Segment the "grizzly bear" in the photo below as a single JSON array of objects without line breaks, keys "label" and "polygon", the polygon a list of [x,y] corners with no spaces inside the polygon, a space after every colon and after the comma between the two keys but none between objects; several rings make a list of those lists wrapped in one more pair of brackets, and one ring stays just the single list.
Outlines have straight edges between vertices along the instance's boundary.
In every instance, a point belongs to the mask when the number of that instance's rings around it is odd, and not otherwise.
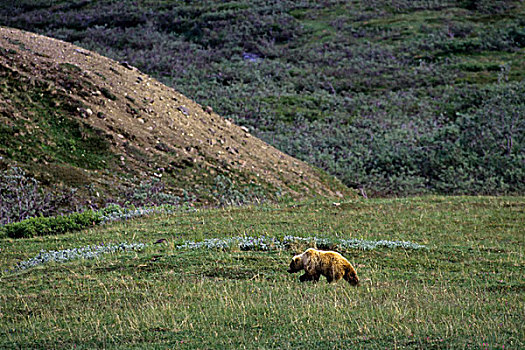
[{"label": "grizzly bear", "polygon": [[347,259],[346,259],[339,253],[331,251],[324,251],[309,248],[304,253],[294,256],[290,264],[289,273],[295,273],[304,269],[305,273],[300,278],[300,282],[309,281],[319,282],[320,275],[324,275],[327,279],[328,284],[334,281],[336,282],[343,278],[352,285],[356,286],[359,285],[359,280],[356,271]]}]

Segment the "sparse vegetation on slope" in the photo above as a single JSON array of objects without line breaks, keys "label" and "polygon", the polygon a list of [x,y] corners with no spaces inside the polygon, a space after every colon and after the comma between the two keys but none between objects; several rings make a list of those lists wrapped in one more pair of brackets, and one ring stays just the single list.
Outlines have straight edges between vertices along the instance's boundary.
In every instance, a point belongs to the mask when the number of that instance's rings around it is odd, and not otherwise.
[{"label": "sparse vegetation on slope", "polygon": [[23,0],[16,3],[5,2],[0,5],[1,23],[63,39],[119,60],[125,60],[203,104],[247,127],[257,136],[289,154],[315,165],[337,176],[348,186],[365,189],[369,195],[401,195],[433,192],[453,194],[474,193],[524,193],[525,77],[525,6],[523,2],[510,0],[494,1],[441,0],[435,1],[290,1],[200,1],[196,2],[72,1]]},{"label": "sparse vegetation on slope", "polygon": [[[34,185],[57,189],[76,188],[74,207],[102,207],[108,202],[142,206],[147,205],[194,203],[237,205],[277,199],[283,195],[297,198],[313,196],[341,196],[352,193],[338,181],[266,144],[238,126],[165,86],[126,63],[119,63],[61,41],[14,29],[0,28],[0,169],[7,180],[11,168],[18,166],[25,170]],[[10,211],[9,201],[24,198],[24,188],[18,188],[11,199],[0,202],[1,210]],[[1,198],[7,198],[10,190],[2,184]]]}]

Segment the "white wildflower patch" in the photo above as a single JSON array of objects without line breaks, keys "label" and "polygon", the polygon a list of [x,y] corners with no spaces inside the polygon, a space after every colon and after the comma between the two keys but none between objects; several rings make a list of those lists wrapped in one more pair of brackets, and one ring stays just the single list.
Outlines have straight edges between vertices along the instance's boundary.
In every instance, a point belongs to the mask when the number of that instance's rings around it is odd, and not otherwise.
[{"label": "white wildflower patch", "polygon": [[73,260],[82,259],[93,259],[105,254],[112,254],[127,251],[141,251],[147,246],[142,243],[120,243],[118,244],[110,244],[106,245],[102,244],[97,246],[89,246],[78,248],[74,248],[55,251],[55,250],[46,251],[42,250],[39,254],[29,260],[23,261],[17,264],[14,271],[23,270],[52,262],[62,263]]},{"label": "white wildflower patch", "polygon": [[262,236],[258,237],[246,236],[241,236],[226,238],[212,238],[197,242],[193,241],[187,241],[177,246],[178,249],[186,250],[197,249],[214,249],[225,250],[229,249],[252,250],[262,251],[279,250],[285,250],[296,244],[302,244],[314,246],[321,248],[336,248],[344,250],[356,249],[367,250],[372,250],[378,248],[396,248],[411,249],[415,250],[420,249],[426,249],[426,246],[407,241],[400,241],[378,240],[377,241],[357,239],[333,239],[313,237],[299,237],[287,235],[280,240],[274,237]]},{"label": "white wildflower patch", "polygon": [[389,248],[393,248],[414,249],[414,250],[427,248],[426,246],[411,242],[407,241],[394,241],[384,240],[372,241],[356,239],[351,239],[347,240],[340,240],[337,245],[345,249],[354,249],[371,250],[382,247]]},{"label": "white wildflower patch", "polygon": [[188,250],[191,249],[217,249],[221,250],[237,248],[241,250],[253,250],[264,251],[286,249],[279,240],[275,238],[266,236],[257,237],[245,236],[236,236],[238,237],[222,238],[212,238],[197,242],[191,241],[187,241],[177,246],[178,249]]}]

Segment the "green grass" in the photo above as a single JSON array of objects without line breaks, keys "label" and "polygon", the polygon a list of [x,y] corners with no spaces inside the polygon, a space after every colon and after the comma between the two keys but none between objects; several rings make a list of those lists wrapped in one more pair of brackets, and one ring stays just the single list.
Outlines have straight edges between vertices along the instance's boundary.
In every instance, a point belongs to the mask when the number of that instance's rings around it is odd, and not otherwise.
[{"label": "green grass", "polygon": [[[420,197],[407,199],[348,200],[337,206],[325,201],[230,209],[211,209],[145,218],[63,235],[0,240],[0,315],[0,348],[119,348],[324,348],[469,348],[516,349],[525,346],[523,327],[525,302],[524,245],[525,197]],[[286,270],[294,251],[238,251],[176,250],[175,245],[187,240],[244,235],[288,236],[405,240],[426,245],[426,250],[385,249],[342,252],[356,267],[362,283],[355,289],[342,281],[335,285],[299,283],[297,275],[288,275]],[[144,251],[106,256],[98,260],[77,260],[61,264],[49,264],[18,272],[5,272],[18,262],[33,257],[41,250],[55,250],[121,241],[150,243]],[[150,244],[160,238],[167,238],[168,244]]]}]

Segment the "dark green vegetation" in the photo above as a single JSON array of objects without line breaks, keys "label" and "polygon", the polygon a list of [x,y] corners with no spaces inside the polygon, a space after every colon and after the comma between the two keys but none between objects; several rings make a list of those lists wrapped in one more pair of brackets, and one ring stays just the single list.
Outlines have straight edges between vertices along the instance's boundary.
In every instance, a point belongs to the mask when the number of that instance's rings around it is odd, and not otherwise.
[{"label": "dark green vegetation", "polygon": [[0,227],[0,237],[4,235],[13,238],[26,238],[40,236],[62,234],[66,232],[71,232],[78,231],[97,224],[101,221],[102,217],[101,213],[90,210],[82,212],[72,213],[67,215],[51,217],[32,217],[22,221],[8,224]]},{"label": "dark green vegetation", "polygon": [[462,193],[524,193],[525,78],[525,5],[520,1],[456,0],[420,1],[299,1],[193,1],[73,1],[23,0],[1,2],[0,23],[63,39],[131,64],[151,74],[202,104],[212,106],[218,113],[252,129],[254,134],[284,151],[330,172],[352,187],[363,187],[369,194]]},{"label": "dark green vegetation", "polygon": [[[523,316],[525,289],[523,274],[525,265],[523,228],[525,203],[524,197],[422,197],[424,198],[348,201],[336,206],[324,201],[288,205],[203,210],[129,221],[69,234],[21,239],[0,239],[0,311],[0,348],[108,348],[112,349],[149,348],[361,348],[467,348],[516,349],[524,347]],[[354,250],[342,252],[356,266],[362,285],[356,289],[343,282],[335,285],[300,283],[297,276],[285,273],[294,251],[235,251],[175,250],[174,245],[187,240],[244,235],[281,237],[285,235],[348,238],[404,240],[426,245],[428,250],[381,249],[368,251]],[[109,255],[96,260],[77,260],[65,263],[44,265],[19,272],[4,272],[21,261],[32,258],[42,250],[55,250],[122,241],[150,243],[144,251]],[[167,243],[151,244],[160,238],[167,238]]]}]

